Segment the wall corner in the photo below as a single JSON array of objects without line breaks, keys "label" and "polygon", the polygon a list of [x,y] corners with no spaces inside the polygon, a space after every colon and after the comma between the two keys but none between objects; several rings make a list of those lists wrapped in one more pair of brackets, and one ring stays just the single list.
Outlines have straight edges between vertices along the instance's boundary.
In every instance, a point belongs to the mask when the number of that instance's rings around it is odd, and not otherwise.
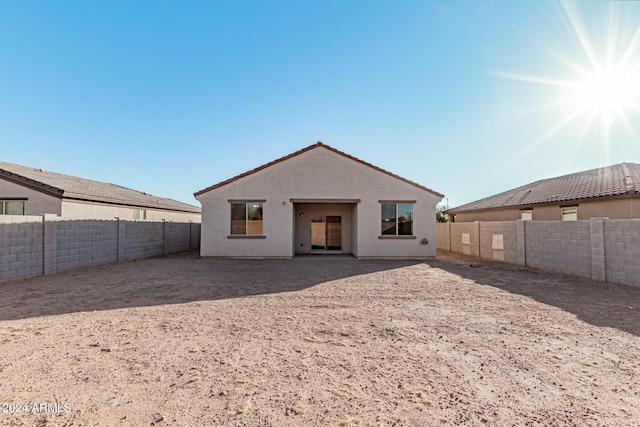
[{"label": "wall corner", "polygon": [[516,221],[516,237],[517,259],[517,263],[520,265],[527,265],[526,262],[526,221],[521,219]]},{"label": "wall corner", "polygon": [[601,218],[592,218],[590,221],[591,262],[591,275],[593,280],[600,281],[606,281],[606,263],[604,237],[604,223],[605,219]]}]

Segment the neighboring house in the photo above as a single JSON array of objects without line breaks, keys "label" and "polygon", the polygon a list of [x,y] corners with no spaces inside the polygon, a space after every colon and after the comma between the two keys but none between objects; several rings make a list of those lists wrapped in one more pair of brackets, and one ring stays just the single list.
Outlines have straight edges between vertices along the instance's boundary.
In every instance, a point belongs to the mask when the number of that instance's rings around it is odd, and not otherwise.
[{"label": "neighboring house", "polygon": [[443,195],[318,142],[306,148],[195,193],[202,206],[203,217],[201,243],[201,255],[207,257],[234,257],[289,258],[300,253],[350,253],[359,258],[423,258],[436,256],[435,227],[435,207]]},{"label": "neighboring house", "polygon": [[492,196],[445,211],[453,222],[530,220],[581,220],[593,218],[627,219],[640,218],[640,164],[622,163],[615,165],[538,181]]},{"label": "neighboring house", "polygon": [[113,184],[100,182],[5,162],[0,162],[0,215],[35,215],[54,214],[67,219],[112,219],[116,217],[126,220],[149,220],[154,221],[165,220],[170,221],[201,222],[200,208],[166,198],[161,198]]}]

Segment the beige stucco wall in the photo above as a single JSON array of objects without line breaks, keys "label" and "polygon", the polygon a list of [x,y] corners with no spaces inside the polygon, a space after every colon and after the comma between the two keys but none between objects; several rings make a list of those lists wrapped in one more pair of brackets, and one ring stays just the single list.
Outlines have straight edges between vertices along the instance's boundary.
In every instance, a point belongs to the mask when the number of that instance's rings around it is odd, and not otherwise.
[{"label": "beige stucco wall", "polygon": [[520,219],[520,209],[497,209],[497,210],[470,212],[463,212],[454,214],[455,216],[455,222],[491,221],[511,221]]},{"label": "beige stucco wall", "polygon": [[[360,200],[352,217],[352,251],[360,258],[384,257],[417,258],[432,257],[436,255],[435,228],[435,206],[441,200],[438,196],[321,147],[318,147],[199,196],[203,211],[201,256],[234,257],[290,257],[294,255],[295,219],[295,209],[291,199]],[[264,239],[227,238],[230,232],[230,200],[267,200],[263,203],[264,225]],[[379,200],[414,200],[414,239],[379,239],[381,232],[381,208]],[[419,244],[422,238],[428,239],[429,245]]]},{"label": "beige stucco wall", "polygon": [[610,219],[640,219],[640,198],[629,198],[627,199],[614,199],[603,201],[587,201],[579,203],[578,212],[578,219],[590,219],[596,217],[607,217]]},{"label": "beige stucco wall", "polygon": [[[578,205],[578,220],[587,220],[593,218],[597,218],[606,217],[610,219],[640,219],[640,198],[629,198],[594,200],[584,200],[576,202],[575,204],[569,203],[546,205],[541,205],[533,206],[533,220],[541,220],[545,221],[562,220],[562,206]],[[473,212],[462,212],[455,215],[455,222],[492,221],[511,221],[521,219],[520,208],[511,208],[509,209],[501,209]]]},{"label": "beige stucco wall", "polygon": [[[117,217],[124,220],[133,220],[135,208],[131,207],[85,202],[77,202],[64,200],[62,203],[62,216],[66,219],[112,219]],[[158,210],[147,208],[147,221],[159,221],[164,220],[178,222],[200,222],[202,216],[198,214],[184,213]]]},{"label": "beige stucco wall", "polygon": [[532,211],[532,219],[536,221],[549,221],[562,220],[562,210],[559,204],[557,205],[553,205],[535,206]]},{"label": "beige stucco wall", "polygon": [[25,202],[25,215],[61,214],[61,199],[43,193],[15,183],[0,178],[0,200],[7,198],[28,198]]}]

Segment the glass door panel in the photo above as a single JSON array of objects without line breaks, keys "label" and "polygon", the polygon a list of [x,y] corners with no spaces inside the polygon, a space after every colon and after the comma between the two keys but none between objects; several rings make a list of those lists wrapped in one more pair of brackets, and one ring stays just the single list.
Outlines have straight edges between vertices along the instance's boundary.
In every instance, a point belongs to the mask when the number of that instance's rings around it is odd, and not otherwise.
[{"label": "glass door panel", "polygon": [[311,218],[311,250],[326,250],[326,229],[325,218],[321,216],[316,216]]},{"label": "glass door panel", "polygon": [[341,216],[326,216],[326,250],[341,250]]}]

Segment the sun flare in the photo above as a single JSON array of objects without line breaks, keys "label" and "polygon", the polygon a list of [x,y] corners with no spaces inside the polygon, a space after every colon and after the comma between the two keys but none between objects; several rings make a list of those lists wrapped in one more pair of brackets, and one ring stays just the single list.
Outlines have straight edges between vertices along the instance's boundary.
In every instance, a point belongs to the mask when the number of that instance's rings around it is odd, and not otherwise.
[{"label": "sun flare", "polygon": [[604,124],[611,125],[617,118],[622,116],[634,108],[637,100],[637,81],[628,70],[610,69],[603,69],[605,70],[595,71],[586,77],[579,89],[579,101],[590,109],[598,112]]},{"label": "sun flare", "polygon": [[558,46],[547,47],[553,59],[549,64],[560,65],[566,70],[555,76],[545,76],[510,73],[499,73],[500,76],[541,86],[553,94],[543,109],[556,111],[558,118],[556,124],[542,134],[534,144],[539,144],[574,125],[578,131],[576,139],[582,139],[595,132],[605,149],[611,142],[611,135],[615,128],[620,127],[635,139],[640,126],[640,27],[625,26],[622,22],[615,6],[610,4],[608,21],[587,27],[579,14],[568,2],[564,1],[559,12],[559,19],[570,38],[562,53],[557,53]]}]

